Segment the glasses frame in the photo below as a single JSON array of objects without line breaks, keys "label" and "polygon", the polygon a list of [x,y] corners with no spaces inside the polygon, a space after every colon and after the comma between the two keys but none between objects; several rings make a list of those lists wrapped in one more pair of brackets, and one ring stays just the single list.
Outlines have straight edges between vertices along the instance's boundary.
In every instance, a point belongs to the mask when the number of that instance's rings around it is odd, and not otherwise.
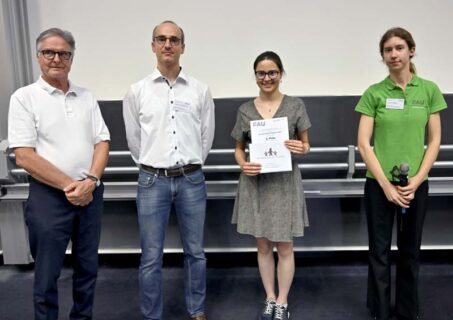
[{"label": "glasses frame", "polygon": [[43,49],[38,51],[45,59],[49,60],[53,60],[57,54],[61,60],[68,61],[73,57],[73,52],[69,51],[56,51],[49,49]]},{"label": "glasses frame", "polygon": [[[255,73],[255,77],[260,80],[264,80],[268,75],[269,79],[273,80],[277,79],[280,74],[280,71],[276,70],[271,70],[266,72],[264,71],[256,71]],[[273,74],[275,75],[271,75],[271,73]]]},{"label": "glasses frame", "polygon": [[168,37],[161,35],[159,36],[154,37],[153,41],[158,45],[160,46],[164,46],[167,42],[168,39],[170,44],[172,46],[177,46],[181,44],[182,40],[182,39],[175,36]]}]

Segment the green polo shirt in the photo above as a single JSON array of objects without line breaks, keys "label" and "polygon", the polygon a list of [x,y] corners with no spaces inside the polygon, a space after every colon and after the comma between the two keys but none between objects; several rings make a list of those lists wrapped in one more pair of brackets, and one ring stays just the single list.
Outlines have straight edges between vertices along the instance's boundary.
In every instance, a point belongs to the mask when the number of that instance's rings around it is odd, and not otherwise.
[{"label": "green polo shirt", "polygon": [[[448,107],[438,86],[432,82],[413,75],[412,80],[407,84],[405,92],[388,77],[382,81],[369,87],[358,102],[355,111],[374,118],[374,151],[381,166],[388,179],[392,180],[391,170],[395,165],[399,167],[401,163],[408,163],[410,168],[409,177],[413,176],[418,172],[424,156],[425,132],[430,114],[435,113]],[[368,169],[366,176],[374,179],[372,174]]]}]

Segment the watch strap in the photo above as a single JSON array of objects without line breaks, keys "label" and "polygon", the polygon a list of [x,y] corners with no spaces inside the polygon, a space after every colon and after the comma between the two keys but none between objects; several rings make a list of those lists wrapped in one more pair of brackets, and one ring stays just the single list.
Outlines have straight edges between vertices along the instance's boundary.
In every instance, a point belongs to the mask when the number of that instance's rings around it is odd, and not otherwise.
[{"label": "watch strap", "polygon": [[89,174],[87,174],[87,179],[89,179],[95,182],[96,183],[96,187],[100,186],[101,181],[100,180],[100,179],[93,175]]}]

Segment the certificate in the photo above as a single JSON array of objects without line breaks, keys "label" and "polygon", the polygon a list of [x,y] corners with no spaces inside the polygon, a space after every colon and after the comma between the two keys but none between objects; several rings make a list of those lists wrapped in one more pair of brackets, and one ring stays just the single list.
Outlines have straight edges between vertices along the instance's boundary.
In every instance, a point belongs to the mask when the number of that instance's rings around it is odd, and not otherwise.
[{"label": "certificate", "polygon": [[282,142],[289,139],[288,125],[288,121],[287,117],[282,117],[278,118],[266,119],[260,120],[250,121],[251,135],[251,143],[257,143],[278,142],[276,141]]},{"label": "certificate", "polygon": [[251,138],[252,142],[249,146],[250,162],[253,162],[261,164],[261,173],[292,171],[291,151],[284,145],[284,141],[289,139],[288,126],[288,122],[287,117],[277,118],[252,121],[250,122],[251,132]]}]

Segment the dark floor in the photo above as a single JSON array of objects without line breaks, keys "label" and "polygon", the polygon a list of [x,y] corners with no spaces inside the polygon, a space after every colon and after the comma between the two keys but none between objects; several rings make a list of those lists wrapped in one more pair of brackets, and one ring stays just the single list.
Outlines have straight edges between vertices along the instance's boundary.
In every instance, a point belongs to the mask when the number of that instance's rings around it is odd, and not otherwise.
[{"label": "dark floor", "polygon": [[[367,269],[364,262],[348,263],[332,261],[317,263],[310,259],[298,259],[296,273],[289,301],[292,319],[326,320],[345,319],[351,320],[368,319],[365,303]],[[220,268],[221,258],[217,258],[215,265],[208,268],[207,278],[208,290],[206,310],[210,320],[220,320],[227,319],[242,320],[255,319],[264,296],[257,268],[252,266],[240,267],[232,265],[243,264],[231,256],[223,263],[229,267]],[[139,309],[136,257],[132,257],[132,262],[121,261],[102,263],[99,272],[94,312],[94,318],[100,320],[128,320],[141,319]],[[420,275],[420,297],[423,320],[453,320],[453,263],[450,258],[448,263],[444,261],[440,263],[429,261],[422,264]],[[25,320],[32,319],[32,289],[33,273],[31,269],[2,265],[0,269],[0,320]],[[169,320],[187,319],[185,312],[183,297],[183,272],[180,267],[166,266],[164,273],[164,319]],[[59,284],[60,308],[60,319],[67,319],[71,303],[71,269],[66,266],[62,273]],[[121,259],[131,259],[127,256]],[[237,261],[232,263],[231,258]],[[245,265],[254,265],[246,262]]]}]

